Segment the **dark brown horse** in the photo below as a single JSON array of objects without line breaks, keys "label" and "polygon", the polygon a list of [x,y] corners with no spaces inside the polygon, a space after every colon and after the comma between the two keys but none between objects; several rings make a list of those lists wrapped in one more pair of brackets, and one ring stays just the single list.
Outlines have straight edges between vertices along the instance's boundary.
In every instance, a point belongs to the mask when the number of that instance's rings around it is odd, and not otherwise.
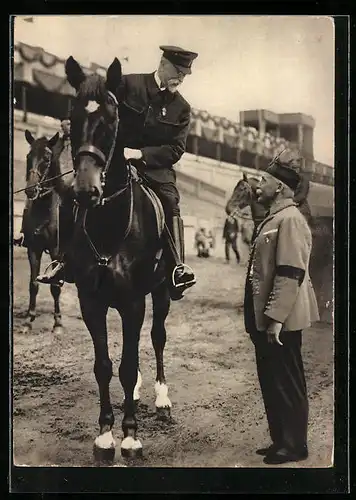
[{"label": "dark brown horse", "polygon": [[[36,301],[39,285],[36,279],[39,273],[43,252],[49,253],[52,259],[58,258],[58,231],[59,197],[54,188],[55,181],[50,180],[52,173],[52,164],[56,154],[56,146],[58,139],[58,132],[49,141],[46,137],[34,138],[29,130],[25,130],[25,137],[30,146],[30,150],[27,156],[26,171],[26,186],[25,191],[27,198],[22,224],[22,231],[24,235],[24,244],[27,248],[27,253],[30,266],[29,301],[29,306],[26,313],[23,331],[28,333],[32,328],[32,324],[36,317]],[[51,291],[54,301],[54,321],[53,332],[62,333],[63,328],[60,307],[60,287],[52,284]]]},{"label": "dark brown horse", "polygon": [[141,378],[139,370],[139,338],[145,314],[145,296],[151,293],[153,306],[153,320],[151,336],[156,358],[157,369],[155,386],[157,415],[162,418],[170,415],[171,404],[164,374],[163,353],[166,341],[165,321],[170,307],[170,298],[162,260],[157,264],[161,250],[162,223],[150,196],[146,194],[123,155],[124,145],[121,139],[118,95],[121,81],[121,64],[116,58],[108,69],[106,80],[96,75],[86,76],[77,62],[70,56],[65,65],[68,82],[77,90],[71,114],[71,139],[75,173],[73,190],[77,208],[74,230],[67,256],[67,262],[77,287],[82,316],[92,338],[95,356],[94,371],[98,385],[100,399],[99,434],[95,441],[94,448],[95,455],[109,459],[113,457],[115,450],[115,442],[112,432],[114,418],[109,386],[112,376],[112,363],[109,357],[106,320],[109,308],[115,308],[121,316],[123,340],[119,376],[124,392],[123,439],[121,443],[122,456],[136,457],[142,454],[142,445],[137,437],[136,404]]},{"label": "dark brown horse", "polygon": [[244,228],[241,229],[243,239],[247,244],[251,244],[258,226],[265,216],[267,210],[257,201],[256,188],[259,182],[259,179],[255,177],[248,177],[244,171],[243,176],[237,183],[226,205],[225,211],[228,215],[245,217],[238,213],[249,205],[251,209],[251,214],[254,226],[252,237],[248,237],[244,232]]},{"label": "dark brown horse", "polygon": [[[251,213],[254,225],[254,229],[250,243],[253,242],[258,226],[263,220],[267,211],[263,205],[257,201],[256,189],[260,180],[256,177],[249,177],[243,172],[243,178],[238,181],[226,205],[225,211],[229,215],[239,215],[239,211],[249,205],[251,209]],[[309,225],[311,226],[313,222],[309,205],[307,200],[307,196],[309,191],[309,181],[302,176],[300,182],[295,192],[294,200],[305,217]]]}]

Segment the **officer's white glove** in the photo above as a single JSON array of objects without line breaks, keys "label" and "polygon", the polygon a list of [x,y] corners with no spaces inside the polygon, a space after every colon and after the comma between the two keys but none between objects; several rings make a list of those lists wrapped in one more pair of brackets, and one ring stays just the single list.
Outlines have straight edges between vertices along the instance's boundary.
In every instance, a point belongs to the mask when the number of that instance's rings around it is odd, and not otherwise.
[{"label": "officer's white glove", "polygon": [[142,159],[143,155],[142,156],[142,151],[138,149],[124,148],[124,156],[126,160],[135,159],[139,160]]}]

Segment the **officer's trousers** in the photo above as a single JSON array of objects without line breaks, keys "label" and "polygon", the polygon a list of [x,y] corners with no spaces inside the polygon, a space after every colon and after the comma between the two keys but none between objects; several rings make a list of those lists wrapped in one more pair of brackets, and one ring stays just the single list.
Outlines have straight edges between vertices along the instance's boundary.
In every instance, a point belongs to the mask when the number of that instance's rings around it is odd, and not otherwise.
[{"label": "officer's trousers", "polygon": [[167,218],[167,222],[170,227],[171,221],[174,216],[180,216],[180,210],[179,206],[180,196],[176,186],[173,182],[165,183],[158,183],[150,180],[150,185],[156,193],[160,199],[162,203],[165,214]]},{"label": "officer's trousers", "polygon": [[[266,332],[261,332],[250,328],[249,333],[255,349],[257,372],[262,394],[271,438],[273,443],[297,454],[305,452],[307,446],[308,414],[308,403],[306,383],[301,352],[302,338],[302,331],[282,331],[279,337],[284,346],[268,343]],[[247,300],[244,307],[248,306]]]}]

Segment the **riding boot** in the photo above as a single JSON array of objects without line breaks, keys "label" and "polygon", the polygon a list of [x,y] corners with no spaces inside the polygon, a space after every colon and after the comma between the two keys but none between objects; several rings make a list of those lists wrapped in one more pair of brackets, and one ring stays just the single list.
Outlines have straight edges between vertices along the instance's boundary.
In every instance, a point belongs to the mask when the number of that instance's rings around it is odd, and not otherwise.
[{"label": "riding boot", "polygon": [[184,263],[185,258],[184,251],[184,229],[183,220],[178,216],[173,216],[171,225],[172,233],[166,228],[166,234],[170,251],[170,259],[167,259],[168,269],[170,274],[169,279],[171,300],[180,300],[183,296],[183,291],[192,286],[196,283],[196,278],[191,268]]},{"label": "riding boot", "polygon": [[68,260],[66,249],[70,243],[71,238],[74,226],[73,215],[71,210],[69,216],[67,207],[62,207],[62,222],[60,217],[59,247],[60,258],[51,262],[44,271],[44,273],[37,276],[37,282],[44,284],[55,284],[61,287],[65,282],[73,283],[74,281]]}]

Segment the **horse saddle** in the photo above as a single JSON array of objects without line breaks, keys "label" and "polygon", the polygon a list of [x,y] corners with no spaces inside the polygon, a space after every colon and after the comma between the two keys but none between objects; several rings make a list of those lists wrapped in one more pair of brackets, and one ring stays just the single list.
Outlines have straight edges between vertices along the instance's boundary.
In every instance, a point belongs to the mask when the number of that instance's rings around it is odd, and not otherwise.
[{"label": "horse saddle", "polygon": [[[136,167],[131,164],[130,167],[132,179],[137,182],[142,190],[150,201],[154,209],[156,217],[157,228],[157,232],[159,239],[163,232],[165,224],[165,216],[163,207],[161,202],[158,196],[148,184],[146,179],[137,171]],[[155,271],[157,268],[163,253],[163,249],[161,247],[157,252],[155,259]]]}]

